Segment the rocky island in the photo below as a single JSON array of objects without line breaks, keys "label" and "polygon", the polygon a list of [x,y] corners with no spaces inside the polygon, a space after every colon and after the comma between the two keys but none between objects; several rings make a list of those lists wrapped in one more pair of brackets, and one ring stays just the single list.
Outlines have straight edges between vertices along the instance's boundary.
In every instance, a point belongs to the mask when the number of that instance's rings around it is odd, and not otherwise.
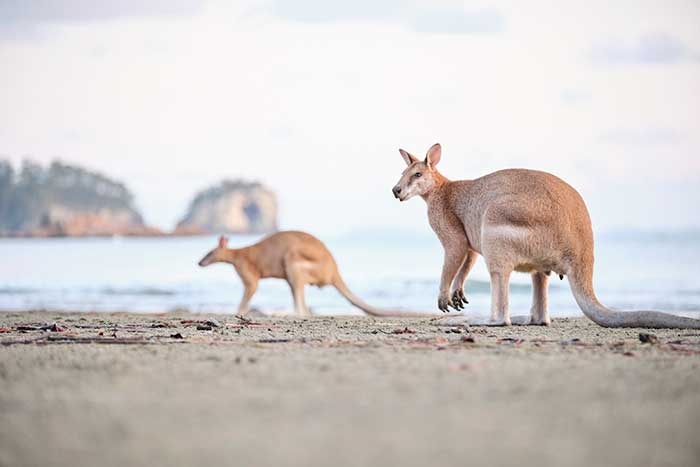
[{"label": "rocky island", "polygon": [[143,217],[135,206],[133,195],[124,184],[80,167],[54,160],[47,168],[26,160],[17,171],[8,161],[0,160],[0,237],[15,236],[33,237],[66,236],[107,236],[118,235],[141,236],[164,235],[191,235],[217,233],[250,234],[273,232],[277,230],[277,199],[275,193],[259,183],[240,180],[226,180],[195,195],[182,219],[172,233],[165,233],[144,223]]},{"label": "rocky island", "polygon": [[225,180],[217,185],[199,192],[192,201],[186,213],[175,229],[176,234],[234,233],[233,234],[273,232],[277,230],[277,217],[278,211],[276,194],[259,183],[240,180]]},{"label": "rocky island", "polygon": [[142,216],[134,206],[132,193],[122,184],[100,174],[56,161],[46,168],[26,160],[17,172],[8,161],[0,161],[0,236],[97,236],[120,235],[157,235],[161,232],[145,225]]}]

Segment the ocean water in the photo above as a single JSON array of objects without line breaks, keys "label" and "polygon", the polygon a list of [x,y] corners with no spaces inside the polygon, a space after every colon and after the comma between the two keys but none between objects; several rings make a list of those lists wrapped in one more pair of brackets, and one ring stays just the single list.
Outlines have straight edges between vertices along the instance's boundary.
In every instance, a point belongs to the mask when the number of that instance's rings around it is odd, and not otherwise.
[{"label": "ocean water", "polygon": [[[197,261],[217,243],[215,237],[141,238],[0,239],[0,310],[52,309],[59,310],[161,312],[177,309],[234,313],[243,291],[240,280],[230,265],[218,264],[205,268],[197,267]],[[700,234],[629,234],[599,235],[596,240],[596,268],[594,282],[599,299],[608,306],[619,309],[651,308],[693,315],[700,307]],[[435,237],[370,233],[323,238],[335,257],[346,282],[353,291],[374,306],[436,311],[437,291],[442,261],[442,250]],[[265,312],[292,311],[292,300],[288,286],[283,280],[262,280],[251,305]],[[307,287],[307,304],[317,314],[360,314],[333,288]],[[467,282],[468,311],[479,316],[489,315],[490,289],[486,269],[481,258]],[[561,281],[553,275],[550,284],[550,308],[552,316],[577,316],[581,314],[572,296],[566,279]],[[528,274],[514,274],[511,283],[511,314],[528,314],[531,292]],[[260,237],[235,236],[230,239],[230,246],[248,245]]]}]

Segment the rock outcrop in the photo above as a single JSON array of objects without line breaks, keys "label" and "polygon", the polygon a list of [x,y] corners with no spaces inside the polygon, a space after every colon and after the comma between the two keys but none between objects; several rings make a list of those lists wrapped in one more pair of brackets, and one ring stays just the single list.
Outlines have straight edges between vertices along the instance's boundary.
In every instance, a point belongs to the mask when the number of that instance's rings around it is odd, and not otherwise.
[{"label": "rock outcrop", "polygon": [[191,203],[183,219],[178,224],[174,234],[223,233],[264,233],[276,231],[278,210],[276,194],[259,183],[236,180],[226,180],[215,186],[198,193]]},{"label": "rock outcrop", "polygon": [[157,229],[147,227],[144,223],[142,217],[133,204],[133,196],[125,186],[102,175],[59,162],[53,162],[47,169],[26,160],[17,174],[7,161],[0,161],[0,235],[19,236],[98,236],[121,235],[151,235],[160,233]]}]

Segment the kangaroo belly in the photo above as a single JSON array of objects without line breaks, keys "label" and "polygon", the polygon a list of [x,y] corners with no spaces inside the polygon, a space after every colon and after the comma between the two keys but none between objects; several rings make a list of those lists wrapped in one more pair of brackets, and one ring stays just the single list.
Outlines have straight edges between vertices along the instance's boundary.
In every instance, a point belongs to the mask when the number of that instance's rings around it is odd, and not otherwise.
[{"label": "kangaroo belly", "polygon": [[516,271],[525,273],[538,272],[559,271],[563,270],[562,261],[564,257],[564,252],[552,232],[545,229],[508,224],[488,225],[482,229],[483,254],[488,263],[496,263],[511,267]]}]

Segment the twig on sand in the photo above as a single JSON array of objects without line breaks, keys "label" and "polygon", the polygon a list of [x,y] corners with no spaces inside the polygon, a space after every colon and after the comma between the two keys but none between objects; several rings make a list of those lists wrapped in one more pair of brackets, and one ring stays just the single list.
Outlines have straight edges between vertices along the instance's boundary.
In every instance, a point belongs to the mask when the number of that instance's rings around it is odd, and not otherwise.
[{"label": "twig on sand", "polygon": [[15,330],[20,332],[33,331],[40,331],[63,332],[67,330],[67,327],[62,326],[55,322],[51,323],[37,324],[28,324],[16,325]]},{"label": "twig on sand", "polygon": [[30,344],[46,345],[47,344],[107,344],[130,345],[144,345],[170,343],[180,343],[185,341],[164,341],[155,339],[133,338],[88,337],[62,336],[48,335],[30,339],[4,341],[0,343],[5,346],[13,345]]},{"label": "twig on sand", "polygon": [[402,328],[397,328],[391,331],[387,331],[382,329],[376,329],[370,332],[373,334],[376,334],[381,333],[389,335],[411,334],[416,334],[416,331],[412,330],[407,327]]},{"label": "twig on sand", "polygon": [[82,343],[119,344],[138,344],[149,343],[149,340],[141,338],[127,338],[93,337],[56,336],[47,336],[47,341],[53,343]]},{"label": "twig on sand", "polygon": [[181,320],[180,323],[184,325],[187,325],[201,327],[208,327],[209,329],[222,327],[221,323],[217,320],[212,318],[213,319],[198,320],[194,320],[190,319],[186,320]]},{"label": "twig on sand", "polygon": [[269,323],[267,324],[256,322],[248,318],[241,316],[236,315],[235,318],[241,323],[237,324],[226,324],[226,327],[237,329],[251,327],[257,327],[276,328],[277,325]]},{"label": "twig on sand", "polygon": [[7,340],[0,342],[3,346],[6,346],[18,344],[29,344],[38,343],[38,341],[41,341],[45,339],[42,335],[41,337],[37,337],[29,339],[13,340]]}]

